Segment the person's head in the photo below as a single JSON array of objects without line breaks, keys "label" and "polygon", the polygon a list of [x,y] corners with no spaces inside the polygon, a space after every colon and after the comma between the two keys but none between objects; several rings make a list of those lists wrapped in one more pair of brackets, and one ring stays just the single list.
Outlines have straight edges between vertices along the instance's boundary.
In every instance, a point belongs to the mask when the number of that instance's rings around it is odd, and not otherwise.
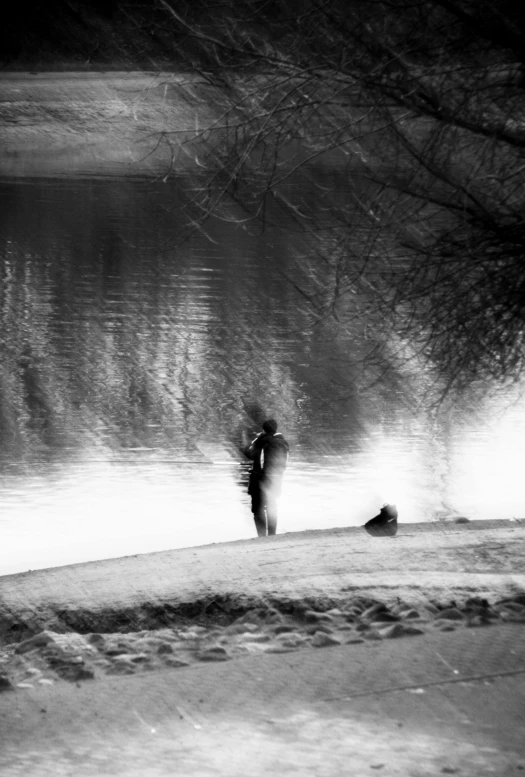
[{"label": "person's head", "polygon": [[277,431],[278,426],[277,422],[273,419],[269,419],[265,421],[264,422],[262,426],[263,430],[265,433],[274,435]]}]

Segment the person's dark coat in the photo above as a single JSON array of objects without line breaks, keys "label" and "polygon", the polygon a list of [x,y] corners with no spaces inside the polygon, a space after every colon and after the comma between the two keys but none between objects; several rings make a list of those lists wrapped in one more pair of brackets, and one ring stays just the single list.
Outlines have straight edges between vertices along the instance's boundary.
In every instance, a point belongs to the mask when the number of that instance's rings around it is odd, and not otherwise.
[{"label": "person's dark coat", "polygon": [[245,452],[248,457],[253,460],[253,464],[247,493],[253,495],[256,490],[258,491],[263,483],[274,482],[278,488],[287,464],[289,449],[289,445],[280,432],[275,434],[263,433],[257,436]]}]

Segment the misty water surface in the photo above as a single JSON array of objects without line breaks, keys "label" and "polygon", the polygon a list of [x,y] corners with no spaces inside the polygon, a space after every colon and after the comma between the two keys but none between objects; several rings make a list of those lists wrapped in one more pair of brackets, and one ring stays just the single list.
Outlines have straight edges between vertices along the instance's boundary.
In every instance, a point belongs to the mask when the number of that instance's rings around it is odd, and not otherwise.
[{"label": "misty water surface", "polygon": [[525,416],[521,402],[496,401],[474,416],[436,418],[417,408],[399,387],[380,381],[371,387],[357,366],[359,343],[340,338],[330,322],[314,322],[308,302],[288,279],[298,279],[298,236],[285,225],[263,229],[249,222],[212,220],[181,241],[186,202],[178,185],[124,180],[26,181],[0,183],[0,286],[2,359],[0,369],[0,574],[102,558],[255,536],[246,489],[246,463],[239,451],[242,431],[255,432],[262,417],[275,417],[293,449],[281,503],[280,532],[362,524],[386,501],[397,503],[401,520],[411,522],[461,514],[476,518],[505,518],[525,515],[520,477],[525,461],[522,444]]}]

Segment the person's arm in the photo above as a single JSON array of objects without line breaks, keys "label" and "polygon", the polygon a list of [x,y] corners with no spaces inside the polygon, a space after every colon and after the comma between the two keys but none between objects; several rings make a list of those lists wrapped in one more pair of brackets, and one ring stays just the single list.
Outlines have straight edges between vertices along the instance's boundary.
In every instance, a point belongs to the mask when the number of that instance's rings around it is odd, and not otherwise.
[{"label": "person's arm", "polygon": [[255,459],[259,451],[261,446],[257,444],[264,433],[259,433],[245,449],[244,452],[246,456],[250,459]]}]

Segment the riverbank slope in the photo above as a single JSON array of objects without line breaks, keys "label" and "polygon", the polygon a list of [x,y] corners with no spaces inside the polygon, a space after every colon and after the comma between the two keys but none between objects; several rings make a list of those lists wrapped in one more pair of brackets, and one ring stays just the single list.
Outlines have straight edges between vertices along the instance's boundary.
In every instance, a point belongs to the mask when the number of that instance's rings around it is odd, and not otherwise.
[{"label": "riverbank slope", "polygon": [[7,634],[18,622],[20,630],[34,630],[60,624],[85,630],[118,627],[120,617],[148,629],[157,612],[165,612],[166,619],[210,614],[214,611],[236,614],[262,601],[284,604],[305,600],[334,607],[340,599],[360,593],[392,603],[399,598],[416,605],[429,599],[444,601],[474,595],[496,598],[525,590],[525,521],[483,521],[460,524],[427,523],[401,525],[395,538],[370,537],[361,527],[284,534],[274,537],[210,545],[93,562],[0,577],[0,634]]},{"label": "riverbank slope", "polygon": [[0,766],[4,775],[165,775],[199,775],[264,776],[282,770],[299,775],[382,774],[395,777],[460,773],[469,777],[514,777],[525,769],[525,750],[519,722],[525,696],[525,522],[493,521],[462,524],[404,524],[395,538],[375,538],[356,528],[293,534],[129,557],[0,577]]}]

